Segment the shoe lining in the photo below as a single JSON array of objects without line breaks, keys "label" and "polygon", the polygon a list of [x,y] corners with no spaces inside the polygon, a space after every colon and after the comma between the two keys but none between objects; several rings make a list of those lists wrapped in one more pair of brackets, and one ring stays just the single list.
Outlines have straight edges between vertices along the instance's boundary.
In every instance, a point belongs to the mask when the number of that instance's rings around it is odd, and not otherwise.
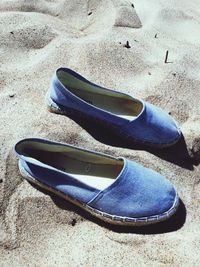
[{"label": "shoe lining", "polygon": [[43,144],[34,142],[27,142],[27,146],[25,143],[21,144],[20,150],[23,155],[33,158],[45,164],[60,170],[82,182],[96,189],[103,190],[112,184],[117,177],[121,171],[123,167],[123,160],[109,158],[89,152],[85,152],[81,150],[75,148],[69,147],[63,147],[56,145]]},{"label": "shoe lining", "polygon": [[85,82],[64,71],[61,70],[57,72],[58,78],[65,87],[72,93],[88,103],[112,113],[120,117],[125,118],[131,121],[140,114],[143,108],[143,103],[135,99],[130,96],[123,94],[119,92],[113,92],[102,87]]}]

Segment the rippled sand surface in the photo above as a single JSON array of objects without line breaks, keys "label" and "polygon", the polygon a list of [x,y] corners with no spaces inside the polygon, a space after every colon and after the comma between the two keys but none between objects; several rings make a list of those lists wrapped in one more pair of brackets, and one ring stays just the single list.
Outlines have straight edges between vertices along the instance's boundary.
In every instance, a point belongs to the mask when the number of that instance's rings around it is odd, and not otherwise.
[{"label": "rippled sand surface", "polygon": [[[200,245],[200,126],[200,4],[198,0],[186,1],[136,0],[132,2],[123,0],[45,0],[0,0],[0,104],[1,108],[0,121],[0,230],[0,266],[8,267],[49,266],[120,266],[190,266],[195,267],[200,265],[199,249]],[[182,202],[176,215],[164,223],[142,228],[127,228],[111,227],[91,218],[71,205],[38,190],[22,179],[18,171],[17,160],[12,149],[15,142],[24,137],[42,137],[77,145],[118,156],[123,156],[136,161],[159,172],[170,180],[178,190]],[[181,126],[184,137],[177,145],[163,151],[150,151],[127,148],[120,148],[102,143],[95,139],[84,129],[68,118],[49,113],[46,108],[45,97],[52,75],[57,67],[69,67],[79,72],[93,82],[131,94],[155,104],[171,114]],[[165,64],[166,51],[168,51],[168,58]],[[125,47],[128,40],[130,47]]]}]

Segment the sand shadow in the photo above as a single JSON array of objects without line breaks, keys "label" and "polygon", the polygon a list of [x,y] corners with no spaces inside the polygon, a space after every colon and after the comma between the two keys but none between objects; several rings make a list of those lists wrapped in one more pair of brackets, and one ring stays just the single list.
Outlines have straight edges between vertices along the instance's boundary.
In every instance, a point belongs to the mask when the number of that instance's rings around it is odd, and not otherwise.
[{"label": "sand shadow", "polygon": [[71,114],[67,116],[78,124],[90,134],[94,138],[98,141],[107,145],[135,150],[144,150],[157,156],[160,158],[179,166],[186,169],[193,170],[193,166],[199,164],[195,160],[190,157],[188,151],[186,143],[183,134],[179,141],[174,145],[170,147],[161,149],[157,148],[151,148],[146,145],[141,145],[134,142],[130,142],[130,140],[124,140],[120,137],[112,130],[107,127],[102,125],[96,121],[92,122],[87,119],[83,120],[83,118],[77,117]]},{"label": "sand shadow", "polygon": [[[144,235],[159,234],[166,233],[176,231],[180,229],[184,224],[186,219],[186,209],[184,203],[180,199],[180,204],[176,212],[173,216],[166,220],[162,222],[150,225],[143,226],[137,227],[139,226],[130,226],[112,225],[97,218],[93,216],[86,211],[75,205],[48,191],[41,188],[34,184],[30,183],[33,187],[45,194],[50,196],[52,200],[58,208],[62,209],[63,210],[71,211],[76,213],[85,219],[91,221],[100,226],[108,229],[114,232],[121,233],[146,234]],[[76,220],[72,218],[72,225],[75,226],[76,224]]]}]

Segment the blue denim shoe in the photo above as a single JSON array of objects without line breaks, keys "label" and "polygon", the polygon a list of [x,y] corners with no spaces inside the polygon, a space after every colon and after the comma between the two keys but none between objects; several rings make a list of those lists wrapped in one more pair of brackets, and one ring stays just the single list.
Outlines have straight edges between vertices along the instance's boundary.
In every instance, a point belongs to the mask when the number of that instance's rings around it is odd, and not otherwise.
[{"label": "blue denim shoe", "polygon": [[65,68],[61,68],[56,71],[54,78],[53,76],[50,90],[48,94],[48,107],[51,112],[57,113],[69,116],[75,114],[84,120],[88,118],[91,123],[97,122],[105,127],[115,135],[119,137],[123,140],[128,140],[137,143],[155,147],[166,147],[175,144],[181,136],[181,133],[176,123],[173,118],[159,108],[149,103],[132,97],[123,93],[104,88],[89,81],[72,70]]},{"label": "blue denim shoe", "polygon": [[179,198],[174,188],[168,180],[159,174],[132,161],[122,158],[117,158],[72,146],[47,140],[46,139],[23,139],[15,145],[15,150],[19,158],[19,167],[22,175],[29,181],[38,185],[43,188],[52,192],[77,205],[97,217],[112,224],[133,225],[139,226],[162,221],[174,214],[179,204]]}]

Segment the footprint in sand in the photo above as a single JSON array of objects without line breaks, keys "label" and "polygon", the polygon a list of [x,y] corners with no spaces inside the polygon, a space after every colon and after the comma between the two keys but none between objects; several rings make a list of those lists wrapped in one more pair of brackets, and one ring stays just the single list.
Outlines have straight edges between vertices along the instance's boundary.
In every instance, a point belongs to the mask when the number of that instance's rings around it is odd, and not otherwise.
[{"label": "footprint in sand", "polygon": [[141,23],[136,13],[134,6],[129,2],[112,0],[108,1],[104,0],[91,0],[85,1],[76,0],[72,1],[68,0],[55,0],[47,1],[43,0],[25,1],[14,0],[6,1],[4,0],[0,2],[0,11],[12,11],[10,12],[1,12],[0,17],[1,22],[0,27],[1,34],[0,47],[0,58],[3,68],[10,71],[19,67],[21,71],[28,68],[33,65],[37,66],[42,62],[46,61],[56,53],[55,48],[64,46],[67,48],[75,42],[77,37],[86,37],[91,34],[99,35],[113,27],[128,27],[137,28],[141,27]]},{"label": "footprint in sand", "polygon": [[36,12],[41,13],[48,14],[52,16],[58,16],[60,11],[61,11],[66,1],[64,0],[33,0],[29,1],[25,0],[11,0],[9,1],[5,0],[1,0],[0,5],[0,10],[5,11],[12,11],[31,12]]},{"label": "footprint in sand", "polygon": [[13,151],[11,148],[6,157],[6,168],[4,176],[4,180],[2,184],[3,188],[3,194],[4,198],[3,199],[1,204],[0,202],[0,213],[4,212],[6,209],[10,198],[13,193],[18,185],[21,183],[21,178],[19,174],[18,173],[17,161]]},{"label": "footprint in sand", "polygon": [[[51,47],[48,50],[48,45],[50,45],[65,29],[61,22],[54,23],[49,17],[42,14],[36,13],[8,12],[2,12],[0,15],[1,24],[0,25],[1,38],[0,43],[0,55],[1,67],[8,70],[15,68],[16,69],[19,65],[19,69],[23,69],[29,66],[38,62],[38,61],[49,56],[49,50],[55,49]],[[65,38],[70,38],[75,35],[69,29],[69,33],[65,33]]]},{"label": "footprint in sand", "polygon": [[136,12],[134,4],[126,1],[113,0],[114,8],[115,6],[116,10],[115,21],[114,26],[122,27],[141,28],[142,26],[142,24]]},{"label": "footprint in sand", "polygon": [[58,18],[65,22],[69,26],[75,29],[83,31],[89,31],[89,34],[92,31],[103,30],[107,29],[113,26],[119,27],[123,27],[140,28],[142,25],[140,19],[137,14],[135,8],[134,4],[128,1],[122,0],[86,0],[82,1],[78,0],[70,1],[72,0],[36,0],[32,1],[20,0],[12,0],[10,1],[2,0],[0,4],[0,10],[5,11],[35,12],[53,16]]}]

